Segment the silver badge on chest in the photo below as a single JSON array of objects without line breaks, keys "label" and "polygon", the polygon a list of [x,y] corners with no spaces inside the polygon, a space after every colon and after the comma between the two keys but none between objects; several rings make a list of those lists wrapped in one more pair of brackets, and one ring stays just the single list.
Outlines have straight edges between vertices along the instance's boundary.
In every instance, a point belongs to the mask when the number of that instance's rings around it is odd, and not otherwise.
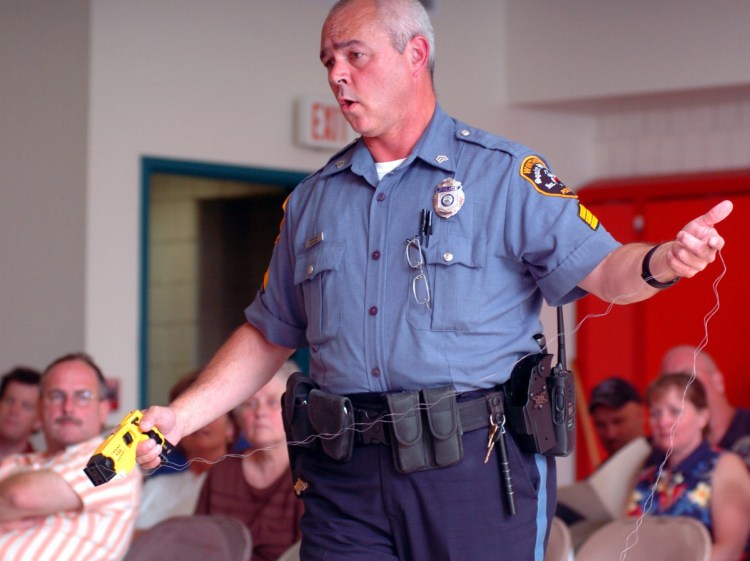
[{"label": "silver badge on chest", "polygon": [[449,218],[458,213],[462,206],[465,198],[462,183],[453,178],[446,178],[435,188],[435,192],[433,198],[433,206],[437,214],[443,218]]}]

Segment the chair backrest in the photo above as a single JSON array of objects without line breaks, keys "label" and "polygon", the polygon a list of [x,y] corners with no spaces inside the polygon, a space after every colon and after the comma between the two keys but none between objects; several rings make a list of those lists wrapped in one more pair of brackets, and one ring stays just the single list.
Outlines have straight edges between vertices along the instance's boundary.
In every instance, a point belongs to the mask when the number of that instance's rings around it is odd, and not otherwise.
[{"label": "chair backrest", "polygon": [[646,516],[641,519],[635,518],[618,519],[607,524],[592,534],[583,544],[576,554],[575,561],[617,561],[624,557],[625,561],[709,561],[712,543],[707,528],[696,519],[679,516]]},{"label": "chair backrest", "polygon": [[277,561],[300,561],[300,547],[301,543],[298,541],[287,549],[278,559]]},{"label": "chair backrest", "polygon": [[207,561],[246,561],[251,558],[252,542],[249,530],[240,520],[231,517],[207,515],[193,515],[191,516],[179,516],[167,519],[150,528],[133,541],[129,550],[123,561]]},{"label": "chair backrest", "polygon": [[554,517],[552,520],[548,542],[544,557],[544,561],[573,561],[573,551],[571,535],[570,531],[566,524],[558,517]]}]

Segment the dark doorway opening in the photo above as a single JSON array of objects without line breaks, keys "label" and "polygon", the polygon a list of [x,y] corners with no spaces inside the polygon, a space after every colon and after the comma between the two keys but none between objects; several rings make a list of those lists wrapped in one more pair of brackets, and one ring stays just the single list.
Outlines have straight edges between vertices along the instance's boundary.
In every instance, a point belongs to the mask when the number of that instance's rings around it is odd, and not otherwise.
[{"label": "dark doorway opening", "polygon": [[260,286],[272,253],[280,222],[283,216],[282,206],[286,193],[239,198],[204,200],[199,203],[199,269],[200,273],[199,290],[199,363],[206,363],[224,341],[243,320],[242,310],[246,307]]},{"label": "dark doorway opening", "polygon": [[[141,305],[140,340],[140,406],[168,403],[169,388],[184,374],[204,366],[230,333],[244,321],[243,310],[253,299],[260,285],[269,261],[282,216],[282,204],[287,195],[306,174],[294,172],[151,158],[142,158]],[[305,372],[309,361],[307,350],[303,348],[293,356]]]}]

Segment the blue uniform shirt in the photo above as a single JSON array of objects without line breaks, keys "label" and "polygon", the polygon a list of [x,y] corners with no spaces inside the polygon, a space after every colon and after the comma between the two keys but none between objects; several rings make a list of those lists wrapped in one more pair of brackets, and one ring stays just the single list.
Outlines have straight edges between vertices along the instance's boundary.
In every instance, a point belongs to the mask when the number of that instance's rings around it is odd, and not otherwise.
[{"label": "blue uniform shirt", "polygon": [[[374,161],[361,139],[334,156],[325,167],[302,181],[285,203],[285,216],[263,288],[246,311],[246,318],[272,342],[292,349],[310,345],[310,375],[325,390],[337,393],[396,391],[453,383],[458,391],[490,387],[506,381],[517,359],[539,350],[532,336],[542,330],[539,316],[543,296],[552,306],[570,302],[586,294],[576,286],[618,244],[551,172],[541,158],[524,146],[457,122],[437,106],[432,120],[408,159],[378,182]],[[432,235],[422,239],[426,276],[431,295],[430,307],[418,302],[411,288],[423,289],[418,271],[407,263],[407,241],[419,235],[422,210],[432,211]],[[463,185],[464,203],[455,215],[444,219],[435,212],[436,190],[447,179],[454,179]]]}]

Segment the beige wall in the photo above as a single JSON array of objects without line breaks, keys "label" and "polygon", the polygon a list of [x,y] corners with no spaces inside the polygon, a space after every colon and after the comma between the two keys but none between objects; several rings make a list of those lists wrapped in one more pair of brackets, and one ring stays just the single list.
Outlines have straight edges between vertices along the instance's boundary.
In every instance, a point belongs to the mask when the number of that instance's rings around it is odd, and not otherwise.
[{"label": "beige wall", "polygon": [[89,35],[89,3],[84,0],[53,2],[41,0],[0,0],[0,373],[21,362],[41,369],[55,356],[84,348],[86,221],[86,192]]},{"label": "beige wall", "polygon": [[744,53],[750,52],[750,35],[745,30],[750,17],[750,3],[736,0],[630,0],[623,2],[607,0],[507,0],[509,18],[514,24],[508,28],[510,100],[520,103],[555,102],[639,94],[654,95],[720,87],[727,88],[750,85],[750,65],[741,62]]}]

